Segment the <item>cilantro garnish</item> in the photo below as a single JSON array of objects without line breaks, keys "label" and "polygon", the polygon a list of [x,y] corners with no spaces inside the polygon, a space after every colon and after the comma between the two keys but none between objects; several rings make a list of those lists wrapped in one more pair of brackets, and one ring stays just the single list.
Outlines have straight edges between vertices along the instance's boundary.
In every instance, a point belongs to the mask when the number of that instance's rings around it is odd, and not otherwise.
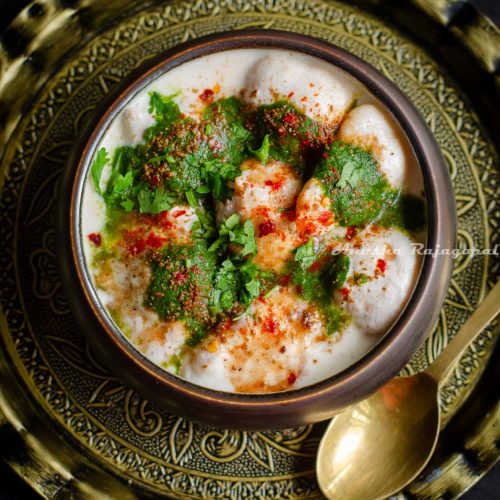
[{"label": "cilantro garnish", "polygon": [[315,261],[317,257],[314,246],[314,241],[311,237],[307,242],[307,243],[299,247],[295,250],[295,254],[294,261],[299,263],[303,269],[308,269]]},{"label": "cilantro garnish", "polygon": [[111,196],[115,197],[124,197],[129,191],[133,183],[134,177],[132,171],[128,171],[124,174],[118,173],[114,179]]},{"label": "cilantro garnish", "polygon": [[349,161],[344,164],[340,178],[337,183],[337,185],[340,189],[344,189],[348,185],[354,189],[361,178],[362,174],[360,166],[353,161]]},{"label": "cilantro garnish", "polygon": [[261,148],[259,148],[255,150],[249,147],[250,152],[254,154],[261,162],[264,166],[267,162],[269,156],[270,146],[270,135],[266,134],[264,138],[260,147]]},{"label": "cilantro garnish", "polygon": [[214,314],[229,310],[237,303],[246,309],[254,299],[259,296],[261,288],[261,282],[269,278],[268,273],[262,271],[252,262],[252,258],[257,252],[254,227],[251,221],[247,220],[242,225],[238,214],[232,214],[219,226],[218,231],[219,236],[209,248],[209,252],[213,253],[225,251],[230,243],[239,244],[242,248],[239,254],[230,256],[223,261],[218,268],[210,300],[210,310]]},{"label": "cilantro garnish", "polygon": [[108,153],[105,148],[100,148],[97,153],[91,167],[91,175],[96,191],[101,195],[100,181],[104,167],[109,161]]},{"label": "cilantro garnish", "polygon": [[253,299],[259,296],[260,290],[260,283],[258,279],[259,272],[257,267],[251,260],[247,260],[240,266],[239,271],[242,278],[242,282],[244,287],[240,292],[241,304],[245,307],[251,303]]},{"label": "cilantro garnish", "polygon": [[245,221],[243,225],[240,224],[240,219],[237,214],[233,214],[223,222],[219,227],[219,238],[213,242],[208,250],[213,252],[220,249],[224,250],[229,243],[234,243],[242,246],[241,256],[254,255],[257,253],[257,249],[254,226],[250,220]]},{"label": "cilantro garnish", "polygon": [[150,114],[153,114],[157,122],[166,123],[173,122],[181,117],[180,111],[178,105],[174,102],[174,98],[179,94],[173,94],[166,96],[154,91],[149,93],[150,97],[149,106],[148,110]]},{"label": "cilantro garnish", "polygon": [[223,261],[217,271],[214,284],[210,298],[209,307],[212,314],[216,314],[229,310],[237,303],[246,309],[255,298],[259,296],[261,288],[260,275],[258,267],[249,260],[244,261],[239,256],[233,256]]},{"label": "cilantro garnish", "polygon": [[212,238],[216,233],[216,229],[214,223],[214,219],[212,213],[209,211],[204,210],[200,208],[196,208],[195,212],[198,218],[198,220],[194,222],[191,231],[194,238],[207,240]]},{"label": "cilantro garnish", "polygon": [[228,187],[227,182],[232,181],[242,173],[239,166],[229,163],[225,163],[217,159],[204,161],[201,165],[201,175],[206,184],[201,186],[197,190],[198,193],[211,193],[215,200],[224,200],[228,198],[232,195],[232,189]]},{"label": "cilantro garnish", "polygon": [[243,225],[237,228],[233,231],[229,233],[229,238],[231,242],[238,244],[243,246],[241,253],[242,256],[250,255],[255,255],[257,252],[257,247],[255,237],[255,232],[253,224],[249,219]]},{"label": "cilantro garnish", "polygon": [[211,293],[209,307],[212,314],[216,314],[222,311],[230,309],[237,300],[238,296],[239,280],[237,269],[231,259],[226,259],[220,266],[217,271],[215,279],[214,287]]},{"label": "cilantro garnish", "polygon": [[120,206],[127,212],[131,212],[134,208],[135,204],[134,203],[131,199],[127,199],[121,202],[120,201]]},{"label": "cilantro garnish", "polygon": [[139,206],[139,212],[144,213],[157,214],[171,208],[175,201],[171,193],[167,192],[163,189],[159,188],[154,191],[144,188],[139,191],[137,195]]},{"label": "cilantro garnish", "polygon": [[186,198],[189,204],[192,208],[196,208],[199,206],[198,201],[195,194],[192,190],[190,190],[186,192]]}]

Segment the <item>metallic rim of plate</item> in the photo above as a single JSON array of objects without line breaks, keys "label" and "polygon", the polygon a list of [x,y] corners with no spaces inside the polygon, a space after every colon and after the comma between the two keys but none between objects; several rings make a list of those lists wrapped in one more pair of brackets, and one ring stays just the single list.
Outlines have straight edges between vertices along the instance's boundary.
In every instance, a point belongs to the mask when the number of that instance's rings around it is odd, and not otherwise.
[{"label": "metallic rim of plate", "polygon": [[[46,497],[78,492],[87,497],[98,494],[108,487],[112,488],[114,495],[122,494],[124,498],[131,498],[130,490],[110,472],[97,467],[83,449],[76,450],[69,443],[63,442],[57,434],[56,422],[50,430],[42,413],[33,414],[33,403],[23,391],[10,366],[6,363],[5,350],[0,351],[0,364],[3,377],[8,377],[12,383],[10,389],[20,395],[15,407],[2,399],[0,407],[4,414],[0,414],[0,435],[13,444],[14,452],[7,460],[21,476]],[[61,43],[64,36],[71,40],[70,47],[83,37],[81,27],[75,20],[96,0],[62,0],[57,3],[47,0],[41,0],[26,8],[12,24],[15,32],[24,34],[19,41],[17,54],[9,50],[9,54],[0,43],[0,122],[4,121],[9,124],[0,131],[0,159],[5,155],[4,146],[17,125],[26,104],[15,98],[12,92],[12,81],[20,82],[15,93],[33,96],[46,82],[44,78],[33,79],[26,61],[36,64],[39,56],[43,53],[46,67],[58,60],[58,54],[44,44],[46,38],[54,42],[53,33],[61,26],[75,26],[74,32],[67,28],[60,35]],[[496,71],[500,42],[500,32],[485,18],[477,13],[466,21],[460,14],[464,2],[453,0],[413,0],[426,12],[456,33],[481,62],[485,70],[491,73]],[[459,482],[456,494],[461,494],[476,482],[498,459],[498,450],[493,450],[476,475],[462,475],[463,462],[458,458],[443,465],[443,476],[454,478]],[[500,418],[500,407],[498,404],[477,427],[474,436],[468,441],[471,448],[484,449],[498,433]],[[103,11],[103,18],[121,15],[119,3],[111,0]],[[142,3],[141,8],[154,5],[158,2],[147,1]],[[30,415],[30,421],[24,423],[23,415]],[[31,39],[27,33],[35,34]],[[421,490],[425,497],[425,487]]]}]

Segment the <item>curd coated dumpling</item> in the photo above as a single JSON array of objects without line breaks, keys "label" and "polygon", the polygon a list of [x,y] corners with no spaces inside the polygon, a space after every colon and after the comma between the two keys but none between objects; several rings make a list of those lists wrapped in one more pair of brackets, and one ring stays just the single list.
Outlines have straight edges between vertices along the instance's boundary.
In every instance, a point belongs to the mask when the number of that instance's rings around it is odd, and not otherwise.
[{"label": "curd coated dumpling", "polygon": [[286,98],[298,108],[311,118],[332,124],[339,124],[346,112],[352,104],[356,96],[356,88],[351,80],[340,70],[333,70],[320,62],[308,62],[297,60],[293,57],[286,57],[275,55],[269,55],[257,61],[254,67],[250,69],[245,84],[244,99],[254,105],[271,104],[277,100]]},{"label": "curd coated dumpling", "polygon": [[297,228],[300,234],[306,236],[320,236],[330,232],[336,227],[334,214],[331,207],[331,200],[326,194],[319,180],[313,177],[307,181],[298,197],[296,207],[296,220]]},{"label": "curd coated dumpling", "polygon": [[149,113],[147,113],[147,109],[135,108],[129,108],[124,110],[121,116],[122,133],[125,141],[131,144],[136,144],[140,142],[145,128],[154,123],[154,121]]},{"label": "curd coated dumpling", "polygon": [[342,288],[334,293],[338,301],[349,313],[353,322],[358,325],[362,325],[365,332],[369,335],[380,335],[385,332],[396,319],[410,295],[420,267],[420,259],[414,250],[411,239],[396,229],[383,229],[370,227],[352,241],[353,249],[358,250],[350,255],[350,267],[346,282]]},{"label": "curd coated dumpling", "polygon": [[187,355],[187,362],[183,363],[180,368],[179,375],[186,380],[194,384],[203,386],[207,386],[206,380],[210,380],[210,389],[234,392],[235,389],[229,378],[226,364],[229,355],[225,346],[219,346],[217,349],[213,348],[205,348],[192,352]]},{"label": "curd coated dumpling", "polygon": [[297,231],[295,222],[292,216],[295,209],[295,202],[302,186],[302,181],[295,169],[284,163],[273,160],[268,160],[265,165],[257,160],[246,160],[241,166],[241,175],[234,180],[234,196],[224,204],[218,204],[218,220],[223,220],[234,213],[239,214],[243,220],[251,220],[255,229],[258,252],[253,261],[264,269],[276,271],[280,270],[286,262],[292,258],[292,250],[300,245],[301,239]]},{"label": "curd coated dumpling", "polygon": [[192,207],[180,205],[153,218],[148,217],[138,218],[132,214],[122,222],[122,230],[125,234],[125,238],[116,243],[113,249],[122,255],[122,259],[115,259],[107,261],[101,266],[95,280],[106,305],[111,311],[120,311],[120,326],[129,335],[132,340],[146,349],[149,357],[160,364],[174,354],[184,342],[188,334],[182,321],[158,321],[157,315],[143,307],[144,293],[151,279],[151,269],[139,255],[147,245],[157,249],[169,244],[190,245],[192,241],[191,232],[192,226],[199,219]]},{"label": "curd coated dumpling", "polygon": [[251,306],[248,314],[234,322],[220,325],[214,338],[207,339],[199,353],[193,353],[187,368],[180,373],[188,380],[197,383],[208,376],[213,377],[215,386],[223,388],[229,379],[234,391],[248,393],[278,391],[285,390],[292,386],[300,373],[310,348],[316,340],[324,335],[322,322],[316,309],[297,295],[291,287],[282,287],[267,298],[255,301]]},{"label": "curd coated dumpling", "polygon": [[257,216],[265,209],[273,213],[282,213],[285,209],[294,207],[296,199],[302,187],[302,181],[296,170],[284,163],[270,159],[264,164],[254,158],[243,162],[240,167],[242,173],[234,180],[234,196],[224,204],[218,204],[218,219],[221,220],[234,213],[238,213],[245,219],[251,219]]}]

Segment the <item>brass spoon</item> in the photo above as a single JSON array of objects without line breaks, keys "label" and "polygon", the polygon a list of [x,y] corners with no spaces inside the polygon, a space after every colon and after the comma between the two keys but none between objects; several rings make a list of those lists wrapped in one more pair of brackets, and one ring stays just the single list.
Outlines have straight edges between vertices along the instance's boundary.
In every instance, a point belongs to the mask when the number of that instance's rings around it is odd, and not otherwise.
[{"label": "brass spoon", "polygon": [[375,500],[388,497],[398,492],[420,473],[431,458],[436,445],[440,429],[439,393],[444,380],[469,345],[495,317],[500,311],[500,280],[445,349],[425,372],[407,377],[396,378],[373,395],[333,418],[322,439],[318,451],[316,469],[319,486],[326,497],[334,500],[349,499]]}]

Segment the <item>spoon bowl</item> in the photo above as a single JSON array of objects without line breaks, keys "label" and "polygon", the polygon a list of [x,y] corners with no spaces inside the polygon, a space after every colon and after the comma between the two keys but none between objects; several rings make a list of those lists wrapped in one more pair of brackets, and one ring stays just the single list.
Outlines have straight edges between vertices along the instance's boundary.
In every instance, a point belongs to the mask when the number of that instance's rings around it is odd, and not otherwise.
[{"label": "spoon bowl", "polygon": [[[395,486],[411,480],[418,475],[428,462],[436,445],[439,433],[440,415],[438,400],[438,385],[434,379],[425,373],[416,376],[396,378],[370,397],[335,417],[330,424],[318,451],[318,456],[328,456],[331,460],[319,460],[317,470],[320,487],[328,498],[369,498],[378,499],[385,498],[393,493]],[[380,481],[381,470],[373,464],[384,464],[384,481]],[[355,468],[356,479],[353,478],[352,468]]]}]

